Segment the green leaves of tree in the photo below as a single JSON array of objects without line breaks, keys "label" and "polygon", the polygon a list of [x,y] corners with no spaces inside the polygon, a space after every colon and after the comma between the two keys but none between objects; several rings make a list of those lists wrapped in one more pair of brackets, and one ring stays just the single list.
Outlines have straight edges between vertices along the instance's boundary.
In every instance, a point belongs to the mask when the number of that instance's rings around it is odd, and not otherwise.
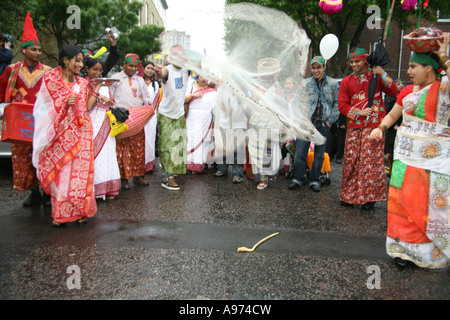
[{"label": "green leaves of tree", "polygon": [[[158,37],[164,29],[156,26],[138,26],[138,15],[142,7],[142,3],[136,0],[131,1],[127,0],[31,0],[24,1],[9,0],[3,0],[1,8],[2,18],[0,22],[0,32],[9,33],[20,42],[23,29],[23,23],[27,12],[31,13],[34,25],[37,31],[55,40],[57,48],[42,47],[43,51],[48,57],[56,59],[57,53],[62,46],[69,43],[77,45],[83,48],[87,47],[95,51],[102,46],[109,47],[109,42],[106,37],[104,30],[108,27],[114,27],[120,32],[120,38],[117,44],[122,56],[127,52],[134,52],[143,57],[159,51]],[[79,28],[70,28],[67,23],[68,19],[75,13],[67,10],[71,6],[77,6],[79,10]]]}]

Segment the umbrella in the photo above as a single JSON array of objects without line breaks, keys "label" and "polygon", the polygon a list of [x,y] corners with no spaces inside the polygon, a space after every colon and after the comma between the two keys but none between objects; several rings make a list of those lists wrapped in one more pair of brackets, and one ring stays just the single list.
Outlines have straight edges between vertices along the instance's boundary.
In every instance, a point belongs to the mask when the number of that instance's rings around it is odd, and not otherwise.
[{"label": "umbrella", "polygon": [[[384,29],[381,30],[380,38],[377,45],[375,49],[367,58],[368,63],[369,63],[371,68],[378,66],[384,66],[391,61],[385,48],[383,44],[383,37]],[[369,83],[368,94],[368,108],[372,108],[373,99],[375,92],[377,84],[377,74],[374,73],[372,78]],[[366,118],[366,124],[368,123],[369,117]]]},{"label": "umbrella", "polygon": [[112,107],[111,105],[110,109],[111,111],[119,122],[123,123],[127,120],[129,116],[129,112],[126,108],[122,107]]}]

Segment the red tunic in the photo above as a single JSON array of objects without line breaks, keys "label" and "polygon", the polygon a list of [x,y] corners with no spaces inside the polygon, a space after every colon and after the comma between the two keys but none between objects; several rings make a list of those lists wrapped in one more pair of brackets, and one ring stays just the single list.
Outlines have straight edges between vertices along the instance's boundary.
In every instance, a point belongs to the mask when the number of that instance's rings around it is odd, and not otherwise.
[{"label": "red tunic", "polygon": [[384,170],[384,139],[376,140],[370,138],[371,129],[378,127],[386,114],[382,96],[382,92],[392,96],[397,96],[397,88],[393,80],[386,75],[385,81],[378,75],[376,88],[372,106],[372,114],[368,117],[358,117],[357,112],[368,107],[368,98],[369,83],[373,76],[373,71],[369,70],[361,76],[354,74],[348,76],[342,80],[340,87],[338,101],[340,112],[347,117],[348,124],[342,173],[340,200],[355,205],[362,205],[368,202],[382,201],[387,199],[387,185]]},{"label": "red tunic", "polygon": [[[31,74],[27,65],[24,61],[8,66],[2,74],[0,78],[0,102],[5,102],[5,95],[7,90],[8,82],[11,73],[15,67],[19,67],[19,73],[11,97],[10,102],[27,103],[34,104],[40,89],[43,75],[51,67],[38,63]],[[32,164],[31,158],[32,156],[32,144],[21,144],[11,143],[12,155],[12,159],[14,188],[18,190],[26,190],[37,184],[36,171]]]},{"label": "red tunic", "polygon": [[370,69],[362,75],[352,74],[344,78],[341,83],[339,91],[338,102],[340,112],[348,118],[348,128],[361,128],[365,127],[374,128],[378,127],[386,115],[386,111],[383,100],[382,93],[383,92],[391,96],[397,96],[397,88],[394,81],[390,77],[386,75],[386,81],[383,81],[381,76],[377,76],[377,83],[372,105],[372,109],[373,111],[366,124],[366,117],[357,117],[357,112],[368,107],[368,101],[369,83],[375,73]]}]

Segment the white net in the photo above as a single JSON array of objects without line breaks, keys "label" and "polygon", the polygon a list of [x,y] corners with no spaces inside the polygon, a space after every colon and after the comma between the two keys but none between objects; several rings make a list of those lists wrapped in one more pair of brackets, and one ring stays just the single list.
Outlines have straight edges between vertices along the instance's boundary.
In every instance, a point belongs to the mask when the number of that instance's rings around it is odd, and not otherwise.
[{"label": "white net", "polygon": [[[219,123],[223,104],[221,91],[226,91],[239,98],[246,111],[250,126],[275,130],[279,133],[279,144],[294,139],[313,141],[317,144],[323,144],[326,140],[315,128],[309,119],[309,111],[308,100],[304,87],[304,75],[307,65],[310,40],[302,29],[286,14],[277,10],[248,3],[239,3],[225,6],[222,22],[225,32],[225,48],[223,56],[206,53],[200,64],[195,61],[191,61],[178,50],[172,50],[165,48],[171,52],[168,57],[169,63],[188,69],[216,84],[219,89],[217,108],[215,115],[215,123]],[[295,104],[290,104],[285,97],[283,88],[285,80],[290,77],[295,80],[297,87],[297,99]]]}]

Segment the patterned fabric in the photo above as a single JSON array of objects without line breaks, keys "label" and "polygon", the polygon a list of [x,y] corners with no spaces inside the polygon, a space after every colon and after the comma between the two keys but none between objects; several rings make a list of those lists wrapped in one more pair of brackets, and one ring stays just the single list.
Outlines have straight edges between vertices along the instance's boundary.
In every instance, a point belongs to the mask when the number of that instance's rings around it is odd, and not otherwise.
[{"label": "patterned fabric", "polygon": [[0,81],[0,101],[7,102],[12,102],[29,103],[34,104],[41,85],[42,78],[45,72],[49,70],[49,67],[38,62],[32,73],[30,73],[28,65],[23,61],[7,67],[1,76]]},{"label": "patterned fabric", "polygon": [[397,133],[391,182],[389,189],[388,212],[388,225],[386,245],[387,253],[393,257],[397,257],[414,262],[418,266],[426,268],[443,268],[450,265],[450,228],[449,224],[450,200],[450,129],[448,125],[450,100],[448,86],[448,78],[444,77],[441,83],[437,82],[424,88],[417,92],[412,92],[402,99],[403,109],[403,122]]},{"label": "patterned fabric", "polygon": [[119,165],[120,175],[121,178],[129,179],[133,177],[136,177],[145,175],[145,132],[146,131],[142,130],[132,137],[116,140],[117,161]]},{"label": "patterned fabric", "polygon": [[11,143],[12,158],[13,180],[13,188],[17,190],[24,191],[29,189],[33,186],[38,184],[38,180],[36,176],[36,171],[32,164],[32,146],[33,145],[29,144]]},{"label": "patterned fabric", "polygon": [[372,114],[368,117],[363,117],[358,115],[358,111],[365,109],[368,105],[368,99],[369,85],[370,81],[374,75],[373,71],[369,69],[368,71],[361,75],[357,74],[352,74],[344,78],[341,82],[339,90],[338,104],[340,113],[348,117],[348,128],[360,128],[367,127],[374,128],[378,127],[385,116],[386,112],[382,95],[382,92],[390,96],[397,96],[397,88],[394,81],[388,76],[382,81],[382,77],[378,76],[375,92],[372,105]]},{"label": "patterned fabric", "polygon": [[[140,129],[144,128],[150,116],[154,114],[154,108],[148,108],[148,105],[152,102],[145,82],[143,78],[137,74],[130,78],[124,71],[122,71],[113,75],[112,77],[121,81],[113,83],[110,89],[112,98],[118,106],[126,108],[130,110],[134,108],[143,108],[150,111],[149,116],[142,124]],[[133,136],[121,139],[117,139],[117,159],[119,164],[120,176],[127,179],[132,177],[143,176],[145,173],[145,130],[140,130],[140,132]],[[122,136],[127,136],[128,134]]]},{"label": "patterned fabric", "polygon": [[[105,104],[102,100],[99,100],[93,108],[88,112],[91,119],[93,130],[94,154],[95,169],[94,170],[94,182],[95,196],[98,197],[109,195],[114,197],[118,196],[120,187],[120,173],[118,164],[116,159],[116,139],[110,136],[110,130],[109,119],[106,115],[107,110],[109,110],[109,106]],[[109,97],[109,90],[102,86],[99,93],[104,96]],[[95,87],[95,82],[90,82],[91,90]]]},{"label": "patterned fabric", "polygon": [[11,97],[16,84],[19,72],[22,66],[22,63],[17,63],[11,70],[10,74],[8,78],[7,87],[4,100],[6,103],[10,102]]},{"label": "patterned fabric", "polygon": [[[253,175],[256,182],[267,181],[276,178],[280,169],[283,165],[281,160],[281,149],[279,141],[280,129],[279,125],[274,117],[269,116],[265,111],[258,111],[254,110],[251,115],[249,120],[248,141],[248,148],[250,164],[251,166]],[[274,86],[272,86],[263,94],[268,96],[277,94]]]},{"label": "patterned fabric", "polygon": [[[63,81],[62,68],[58,67],[49,71],[44,75],[43,82],[34,110],[35,124],[35,130],[33,144],[33,163],[37,170],[37,176],[45,192],[51,194],[52,210],[53,219],[57,222],[62,223],[73,221],[85,217],[89,218],[95,215],[97,208],[94,196],[94,175],[93,134],[91,121],[87,111],[88,87],[88,81],[76,76],[76,82],[67,84]],[[77,99],[74,105],[68,107],[67,102],[70,95],[76,95]]]},{"label": "patterned fabric", "polygon": [[186,149],[187,149],[186,136],[185,117],[183,116],[175,120],[165,116],[159,113],[157,118],[158,124],[159,136],[158,151],[161,164],[163,171],[169,174],[186,174],[186,165],[187,161],[186,158],[187,154]]},{"label": "patterned fabric", "polygon": [[[7,67],[2,75],[0,79],[0,101],[9,102],[27,103],[34,104],[39,91],[44,73],[50,68],[38,62],[38,63],[31,74],[24,60],[23,61]],[[23,191],[27,190],[38,183],[36,175],[36,171],[32,164],[32,145],[11,143],[14,189]]]},{"label": "patterned fabric", "polygon": [[347,130],[347,134],[342,171],[342,176],[340,200],[350,204],[358,205],[362,205],[368,202],[373,202],[387,200],[387,184],[385,176],[384,161],[384,139],[376,140],[370,138],[371,128],[352,128]]},{"label": "patterned fabric", "polygon": [[270,118],[261,113],[254,112],[251,117],[250,122],[248,149],[253,176],[257,182],[265,181],[276,178],[279,170],[282,166],[281,159],[281,150],[278,139],[279,135],[279,131],[275,129],[268,129],[277,127],[275,123],[271,123]]},{"label": "patterned fabric", "polygon": [[153,105],[155,111],[155,115],[150,119],[144,127],[145,135],[145,168],[146,172],[153,172],[155,167],[155,153],[156,141],[157,131],[156,133],[157,125],[157,108],[162,97],[162,88],[159,88],[159,85],[157,81],[153,81],[149,83],[146,83],[150,98],[150,101],[153,101],[152,105]]}]

